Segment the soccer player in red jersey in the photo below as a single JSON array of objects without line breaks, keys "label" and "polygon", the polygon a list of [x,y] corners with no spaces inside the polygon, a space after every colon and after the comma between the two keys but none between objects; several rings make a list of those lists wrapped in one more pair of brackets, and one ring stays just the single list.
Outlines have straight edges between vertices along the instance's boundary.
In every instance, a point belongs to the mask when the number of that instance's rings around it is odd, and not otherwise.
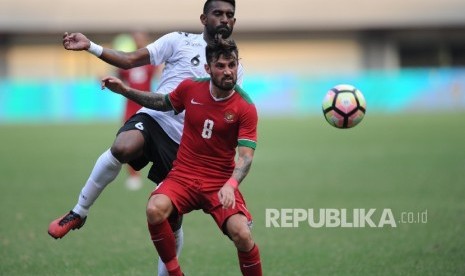
[{"label": "soccer player in red jersey", "polygon": [[[131,88],[113,76],[102,79],[102,86],[133,100],[146,107],[158,110],[173,110],[177,112],[185,111],[185,124],[177,157],[169,174],[152,193],[147,205],[146,211],[149,231],[153,242],[170,275],[182,275],[175,249],[175,239],[167,219],[173,213],[185,214],[200,209],[211,215],[219,227],[234,243],[237,249],[241,272],[245,275],[262,275],[259,250],[252,238],[250,228],[252,219],[238,186],[247,175],[251,166],[257,141],[257,126],[258,118],[255,106],[245,92],[237,85],[238,51],[234,41],[219,39],[206,46],[206,60],[205,69],[211,78],[199,79],[188,79],[180,83],[176,89],[169,94],[147,93]],[[239,153],[235,161],[236,148]]]}]

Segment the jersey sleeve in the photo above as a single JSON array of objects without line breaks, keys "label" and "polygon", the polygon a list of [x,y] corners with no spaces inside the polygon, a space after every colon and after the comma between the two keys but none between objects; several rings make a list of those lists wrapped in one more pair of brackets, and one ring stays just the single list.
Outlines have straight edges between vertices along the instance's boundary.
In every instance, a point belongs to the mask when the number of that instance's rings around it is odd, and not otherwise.
[{"label": "jersey sleeve", "polygon": [[181,113],[185,108],[184,100],[186,96],[190,81],[190,79],[186,79],[179,84],[176,89],[168,94],[166,94],[166,96],[170,104],[176,113]]},{"label": "jersey sleeve", "polygon": [[242,146],[249,147],[255,149],[257,145],[257,131],[258,117],[256,108],[254,104],[249,104],[245,112],[242,114],[240,124],[238,138],[238,146]]},{"label": "jersey sleeve", "polygon": [[239,63],[238,71],[237,76],[237,85],[242,86],[243,83],[244,69],[241,63]]},{"label": "jersey sleeve", "polygon": [[150,56],[150,61],[152,65],[160,65],[166,61],[172,56],[175,51],[176,44],[180,41],[178,40],[180,34],[176,32],[172,32],[165,35],[148,45],[146,47],[149,52]]}]

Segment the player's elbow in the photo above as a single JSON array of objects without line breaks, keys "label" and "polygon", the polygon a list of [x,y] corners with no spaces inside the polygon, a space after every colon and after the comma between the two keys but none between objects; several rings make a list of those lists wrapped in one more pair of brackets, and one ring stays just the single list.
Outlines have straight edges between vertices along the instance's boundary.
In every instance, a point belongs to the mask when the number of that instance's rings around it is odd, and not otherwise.
[{"label": "player's elbow", "polygon": [[137,67],[136,62],[136,60],[130,56],[126,56],[122,63],[120,64],[120,68],[126,70]]},{"label": "player's elbow", "polygon": [[121,68],[124,69],[129,69],[145,65],[150,64],[150,56],[148,51],[144,48],[133,52],[128,52],[124,54],[123,63],[122,61]]},{"label": "player's elbow", "polygon": [[128,63],[123,63],[125,64],[120,64],[120,69],[128,70],[129,69],[134,68],[134,66],[132,66],[132,65]]}]

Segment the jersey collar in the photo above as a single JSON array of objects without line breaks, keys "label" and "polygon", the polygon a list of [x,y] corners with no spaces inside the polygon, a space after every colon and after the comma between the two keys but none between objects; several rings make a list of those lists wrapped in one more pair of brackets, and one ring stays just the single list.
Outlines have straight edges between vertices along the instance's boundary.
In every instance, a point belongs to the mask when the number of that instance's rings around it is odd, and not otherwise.
[{"label": "jersey collar", "polygon": [[213,99],[213,100],[217,102],[226,100],[232,97],[235,93],[235,89],[233,89],[232,93],[226,97],[222,98],[218,98],[214,96],[212,92],[212,88],[213,84],[211,80],[210,81],[209,86],[209,90],[210,94]]}]

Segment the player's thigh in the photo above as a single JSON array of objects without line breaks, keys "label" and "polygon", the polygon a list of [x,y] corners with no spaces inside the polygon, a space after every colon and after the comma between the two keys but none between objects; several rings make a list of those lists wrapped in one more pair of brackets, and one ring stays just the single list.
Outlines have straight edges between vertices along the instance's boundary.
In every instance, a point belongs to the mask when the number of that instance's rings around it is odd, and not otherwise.
[{"label": "player's thigh", "polygon": [[[204,203],[202,207],[205,212],[210,214],[215,221],[217,225],[225,234],[229,236],[229,232],[238,228],[233,228],[230,226],[236,226],[240,222],[245,222],[245,225],[248,227],[252,225],[252,217],[246,206],[246,204],[242,195],[239,190],[235,190],[235,208],[229,208],[225,209],[219,200],[217,192],[212,192],[207,194],[203,194],[204,199],[203,201]],[[240,219],[238,219],[237,215],[240,215]],[[230,225],[228,230],[228,224]]]}]

